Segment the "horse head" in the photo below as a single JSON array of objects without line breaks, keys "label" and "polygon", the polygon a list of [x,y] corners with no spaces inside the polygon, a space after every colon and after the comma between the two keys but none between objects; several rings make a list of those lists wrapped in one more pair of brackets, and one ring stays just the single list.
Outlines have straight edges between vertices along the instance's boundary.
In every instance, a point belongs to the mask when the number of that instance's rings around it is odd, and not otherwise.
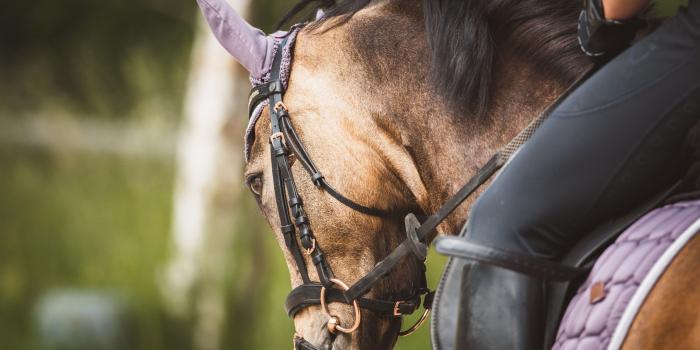
[{"label": "horse head", "polygon": [[[401,130],[392,118],[406,112],[396,108],[408,102],[401,99],[401,91],[406,91],[397,80],[383,83],[358,60],[363,60],[355,45],[366,38],[355,37],[353,28],[377,15],[373,9],[358,14],[347,23],[329,28],[312,28],[301,30],[296,40],[290,78],[284,97],[292,123],[310,157],[326,179],[340,194],[359,204],[391,213],[385,217],[364,214],[343,204],[315,185],[299,161],[293,159],[291,169],[316,240],[336,278],[348,284],[353,283],[387,255],[404,237],[403,215],[410,212],[423,213],[419,203],[428,200],[427,192],[409,152],[404,146]],[[340,303],[330,303],[328,314],[317,304],[298,311],[294,317],[297,335],[314,345],[337,349],[362,348],[391,348],[401,325],[399,317],[362,310],[360,328],[353,333],[333,335],[326,329],[330,314],[337,316],[341,326],[350,327],[356,319],[352,306]],[[255,127],[255,137],[246,171],[246,178],[256,196],[259,206],[273,228],[285,254],[294,288],[303,283],[298,265],[287,248],[280,227],[280,221],[274,191],[269,138],[271,134],[269,112],[266,108]],[[407,258],[392,274],[384,278],[363,297],[384,300],[397,300],[411,297],[416,289],[420,266]],[[308,254],[305,263],[312,281],[321,281]],[[400,67],[402,77],[409,72],[410,67]],[[384,92],[389,89],[396,89],[390,96]]]},{"label": "horse head", "polygon": [[[351,16],[334,17],[302,29],[297,35],[288,83],[283,95],[283,104],[272,104],[264,108],[253,129],[255,136],[244,175],[262,212],[273,229],[287,261],[293,287],[322,282],[340,291],[355,284],[406,239],[405,216],[410,212],[420,218],[432,213],[463,184],[503,145],[558,96],[571,78],[538,73],[534,63],[520,58],[515,51],[506,51],[494,61],[492,99],[482,110],[455,107],[434,84],[435,43],[430,40],[422,5],[411,1],[397,0],[371,3]],[[306,303],[292,311],[297,337],[316,347],[328,349],[384,349],[393,347],[401,327],[401,315],[361,307],[358,316],[351,301],[326,300],[325,308],[315,303]],[[392,303],[413,300],[422,284],[422,262],[411,254],[402,259],[391,272],[380,278],[360,297]],[[294,233],[292,242],[285,235],[283,216],[297,217],[297,205],[303,201],[303,219],[297,220],[297,229],[313,231],[313,243]],[[438,233],[456,233],[465,220],[471,201],[467,202],[437,228]],[[295,193],[275,190],[286,167],[274,163],[283,158],[290,171]],[[345,203],[319,183],[307,164],[309,160],[335,192],[346,199]],[[298,142],[278,135],[280,115],[290,123],[282,128],[292,129]],[[313,267],[320,264],[333,273],[334,281],[330,282]],[[351,329],[359,316],[361,320],[357,329],[347,333],[337,331],[336,324]],[[275,147],[286,150],[286,155],[278,160]],[[295,256],[292,244],[301,254]],[[374,214],[357,206],[379,212]],[[306,266],[307,278],[300,265]],[[305,153],[299,154],[299,144]]]}]

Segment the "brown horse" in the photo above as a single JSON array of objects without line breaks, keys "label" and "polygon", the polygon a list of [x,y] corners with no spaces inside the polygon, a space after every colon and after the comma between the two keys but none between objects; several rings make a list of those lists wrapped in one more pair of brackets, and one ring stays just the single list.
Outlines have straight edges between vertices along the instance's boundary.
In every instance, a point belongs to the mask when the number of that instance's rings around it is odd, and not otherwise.
[{"label": "brown horse", "polygon": [[[354,10],[302,30],[297,38],[289,83],[284,98],[293,124],[310,155],[330,183],[349,198],[362,204],[400,214],[390,218],[371,217],[346,207],[315,186],[298,161],[291,167],[318,243],[337,278],[350,284],[367,273],[405,238],[403,213],[431,214],[464,184],[488,159],[556,99],[577,76],[591,65],[588,59],[578,52],[575,31],[579,0],[551,0],[494,1],[482,8],[465,8],[467,16],[443,23],[428,16],[419,2],[404,0],[375,1]],[[690,278],[700,279],[697,267],[700,249],[697,239],[683,251],[656,287],[627,338],[628,349],[665,348],[691,349],[698,346],[700,297],[691,283],[679,283]],[[338,349],[390,349],[395,344],[401,323],[399,318],[381,316],[363,309],[361,327],[353,333],[331,337],[326,326],[329,316],[313,305],[298,312],[294,319],[297,334],[318,347]],[[268,110],[254,128],[256,136],[245,175],[286,256],[293,287],[302,283],[294,258],[288,253],[280,231],[271,170]],[[382,298],[415,289],[418,265],[406,260],[370,290],[368,297]],[[439,226],[439,234],[457,233],[467,217],[471,199]],[[354,316],[351,306],[333,302],[329,307],[343,325],[353,323]],[[455,39],[455,47],[441,40],[450,33],[450,25],[470,26],[469,35]],[[319,281],[314,268],[310,269],[311,280]],[[307,266],[314,265],[307,256]],[[471,23],[485,21],[484,26]]]}]

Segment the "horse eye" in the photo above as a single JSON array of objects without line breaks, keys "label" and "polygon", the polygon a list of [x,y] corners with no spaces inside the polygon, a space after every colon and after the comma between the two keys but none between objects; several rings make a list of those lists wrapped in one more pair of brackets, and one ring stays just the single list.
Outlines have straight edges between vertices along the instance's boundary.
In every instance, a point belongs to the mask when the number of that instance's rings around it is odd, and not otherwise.
[{"label": "horse eye", "polygon": [[261,174],[250,175],[246,180],[246,183],[255,196],[260,197],[262,193],[263,186],[263,182]]}]

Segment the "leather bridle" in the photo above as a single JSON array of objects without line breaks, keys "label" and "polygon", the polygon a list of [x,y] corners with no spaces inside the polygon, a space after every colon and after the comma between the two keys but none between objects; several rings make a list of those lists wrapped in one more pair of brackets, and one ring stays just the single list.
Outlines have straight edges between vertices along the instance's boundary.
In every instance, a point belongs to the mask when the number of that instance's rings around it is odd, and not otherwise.
[{"label": "leather bridle", "polygon": [[[258,105],[267,99],[269,106],[271,133],[269,140],[271,147],[271,166],[276,205],[280,221],[280,227],[286,247],[293,258],[302,279],[302,284],[290,292],[284,306],[292,319],[299,310],[312,305],[321,305],[323,310],[327,312],[326,304],[330,302],[339,302],[354,306],[356,317],[354,324],[346,328],[340,325],[337,317],[329,314],[329,331],[334,334],[337,332],[352,333],[358,328],[361,318],[360,308],[370,310],[378,314],[393,317],[399,317],[413,313],[421,306],[421,297],[425,296],[423,302],[426,309],[419,322],[424,321],[431,306],[433,293],[428,290],[425,275],[425,260],[427,253],[427,246],[414,233],[409,245],[403,243],[392,255],[392,261],[381,261],[375,269],[357,283],[349,287],[335,277],[320,246],[317,242],[307,216],[291,170],[292,157],[301,164],[308,173],[313,183],[344,205],[363,214],[384,218],[397,216],[386,210],[366,206],[349,199],[331,186],[309,156],[291,122],[287,108],[282,99],[284,90],[281,78],[282,49],[286,44],[287,39],[280,42],[273,61],[269,82],[254,87],[251,92],[249,102],[249,110],[251,116]],[[413,255],[420,267],[419,285],[411,294],[389,300],[374,299],[363,297],[385,273],[377,273],[388,265],[395,266],[399,260],[415,250]],[[321,281],[311,282],[304,254],[308,254]],[[301,338],[296,336],[295,347],[309,349],[314,348]],[[418,227],[418,222],[411,213],[407,218],[413,227]],[[416,324],[401,334],[407,335],[414,331],[420,324]]]},{"label": "leather bridle", "polygon": [[[289,293],[285,305],[288,315],[293,318],[298,311],[311,305],[320,305],[329,317],[327,328],[333,336],[338,332],[352,333],[359,327],[361,319],[360,309],[367,309],[384,316],[395,317],[411,314],[420,307],[421,301],[425,310],[418,322],[400,335],[409,335],[422,324],[431,308],[434,293],[428,289],[425,274],[425,262],[428,250],[427,241],[439,224],[497,171],[534,132],[557,103],[551,106],[507,145],[493,156],[474,176],[435,213],[429,217],[421,224],[413,213],[405,215],[406,239],[368,273],[350,286],[335,277],[327,260],[313,233],[291,170],[292,157],[302,165],[315,185],[349,208],[364,214],[383,218],[399,216],[398,214],[360,204],[346,197],[331,186],[309,156],[291,122],[287,107],[283,101],[284,87],[281,77],[282,53],[288,39],[279,42],[272,66],[269,82],[254,87],[251,91],[249,102],[249,112],[252,117],[256,107],[265,100],[269,101],[271,162],[275,199],[280,221],[280,227],[286,247],[294,259],[303,282]],[[420,266],[419,284],[411,295],[384,300],[363,297],[376,283],[389,274],[405,256],[411,256]],[[338,302],[353,306],[355,311],[354,324],[346,328],[341,326],[337,317],[328,313],[327,302]],[[309,255],[319,277],[319,282],[311,281],[303,254]],[[315,347],[299,336],[295,336],[295,349],[315,349]]]}]

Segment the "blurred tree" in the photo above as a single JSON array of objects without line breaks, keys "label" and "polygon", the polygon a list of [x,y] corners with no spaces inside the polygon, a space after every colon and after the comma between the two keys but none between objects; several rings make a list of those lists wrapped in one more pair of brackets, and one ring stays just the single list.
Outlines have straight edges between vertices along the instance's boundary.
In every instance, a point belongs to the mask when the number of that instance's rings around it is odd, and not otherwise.
[{"label": "blurred tree", "polygon": [[[100,1],[81,0],[3,1],[0,16],[0,113],[20,115],[59,109],[83,115],[121,117],[149,101],[177,101],[182,94],[188,50],[192,40],[192,29],[195,5],[193,1],[148,0],[144,1],[107,0]],[[171,117],[177,115],[177,108],[171,108]]]},{"label": "blurred tree", "polygon": [[[221,348],[222,331],[226,316],[226,274],[231,268],[227,256],[233,251],[231,247],[235,213],[239,211],[237,202],[241,179],[242,149],[241,143],[242,125],[245,120],[246,98],[250,85],[247,79],[247,74],[219,44],[203,20],[198,20],[197,32],[192,51],[192,61],[185,99],[184,118],[181,128],[178,150],[172,228],[174,254],[164,277],[163,293],[172,310],[179,316],[194,319],[194,344],[197,350],[215,350]],[[243,16],[247,17],[250,0],[230,0],[231,5]]]}]

